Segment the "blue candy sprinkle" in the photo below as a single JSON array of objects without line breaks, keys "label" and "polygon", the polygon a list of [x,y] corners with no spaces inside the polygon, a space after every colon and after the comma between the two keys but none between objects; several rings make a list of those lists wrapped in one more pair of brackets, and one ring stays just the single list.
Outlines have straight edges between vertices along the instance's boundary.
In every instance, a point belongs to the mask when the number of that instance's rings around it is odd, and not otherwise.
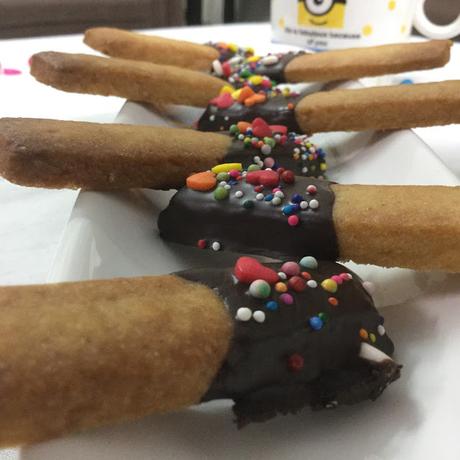
[{"label": "blue candy sprinkle", "polygon": [[264,201],[272,201],[273,197],[274,197],[273,194],[269,194],[265,196]]},{"label": "blue candy sprinkle", "polygon": [[406,78],[407,79],[403,79],[400,83],[401,84],[412,84],[414,83],[412,79]]},{"label": "blue candy sprinkle", "polygon": [[287,216],[295,213],[296,211],[296,205],[287,205],[282,208],[282,210],[283,214]]},{"label": "blue candy sprinkle", "polygon": [[301,203],[299,202],[303,201],[303,199],[302,195],[299,194],[297,193],[292,196],[291,201],[293,203]]},{"label": "blue candy sprinkle", "polygon": [[272,301],[268,301],[265,305],[267,309],[273,311],[278,309],[278,303],[276,301],[270,300]]},{"label": "blue candy sprinkle", "polygon": [[309,323],[312,329],[315,330],[320,330],[323,326],[323,322],[318,316],[314,316],[309,319]]}]

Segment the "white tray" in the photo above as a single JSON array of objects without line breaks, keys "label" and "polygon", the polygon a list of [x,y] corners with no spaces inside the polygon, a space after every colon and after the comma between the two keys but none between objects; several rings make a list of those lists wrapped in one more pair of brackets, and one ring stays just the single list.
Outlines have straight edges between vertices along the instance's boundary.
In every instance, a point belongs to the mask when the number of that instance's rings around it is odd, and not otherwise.
[{"label": "white tray", "polygon": [[[23,460],[129,459],[134,460],[187,458],[192,459],[216,458],[223,459],[337,459],[341,458],[374,460],[391,459],[458,458],[460,447],[456,417],[460,402],[457,388],[460,383],[460,361],[457,356],[460,345],[460,276],[351,265],[360,275],[376,284],[375,298],[380,308],[385,307],[386,328],[396,344],[396,359],[404,365],[401,379],[389,387],[378,401],[316,413],[306,410],[295,416],[279,417],[264,424],[256,424],[238,431],[233,423],[229,401],[215,402],[164,416],[152,416],[136,422],[100,429],[27,448],[22,451]],[[156,234],[156,216],[166,205],[172,192],[147,191],[115,193],[80,193],[59,248],[49,281],[77,280],[164,273],[197,265],[223,265],[235,260],[235,255],[223,253],[217,254],[165,243]],[[329,151],[330,178],[345,183],[390,184],[434,184],[457,185],[459,181],[411,130],[390,133],[332,134],[317,137],[316,141]],[[128,102],[118,116],[118,121],[127,123],[164,124],[165,120],[146,107]],[[175,121],[189,120],[198,114],[176,107],[172,115]]]}]

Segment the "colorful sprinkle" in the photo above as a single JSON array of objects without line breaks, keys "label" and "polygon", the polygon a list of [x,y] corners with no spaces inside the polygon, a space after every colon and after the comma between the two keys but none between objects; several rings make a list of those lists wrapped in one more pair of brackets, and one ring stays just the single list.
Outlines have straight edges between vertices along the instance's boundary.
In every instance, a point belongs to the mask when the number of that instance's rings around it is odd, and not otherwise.
[{"label": "colorful sprinkle", "polygon": [[221,244],[219,242],[215,241],[216,242],[213,242],[211,246],[212,250],[217,251],[219,251],[221,248]]},{"label": "colorful sprinkle", "polygon": [[255,321],[259,323],[263,323],[265,321],[266,317],[265,313],[263,311],[259,310],[258,310],[254,312],[252,316]]},{"label": "colorful sprinkle", "polygon": [[292,295],[288,293],[282,293],[279,298],[281,302],[287,305],[291,305],[294,303],[294,299]]},{"label": "colorful sprinkle", "polygon": [[304,256],[300,261],[300,265],[303,267],[310,269],[317,269],[318,267],[318,263],[316,258],[312,256]]},{"label": "colorful sprinkle", "polygon": [[268,301],[265,305],[268,310],[274,311],[278,309],[278,303],[276,301],[270,300],[272,301]]},{"label": "colorful sprinkle", "polygon": [[271,287],[265,280],[259,279],[254,281],[250,284],[249,290],[249,294],[253,297],[261,299],[266,299],[264,298],[270,297],[269,296],[271,292]]},{"label": "colorful sprinkle", "polygon": [[337,298],[333,297],[329,297],[328,300],[329,304],[333,306],[338,306],[339,303]]},{"label": "colorful sprinkle", "polygon": [[369,336],[367,331],[365,329],[361,328],[359,332],[360,337],[364,340],[367,340]]},{"label": "colorful sprinkle", "polygon": [[293,372],[298,372],[302,370],[304,366],[304,359],[299,353],[295,353],[288,357],[287,363],[288,369]]},{"label": "colorful sprinkle", "polygon": [[282,282],[278,282],[275,284],[275,288],[276,292],[283,293],[287,291],[287,289],[288,289],[286,284]]},{"label": "colorful sprinkle", "polygon": [[323,322],[319,316],[314,316],[309,319],[309,321],[310,327],[314,330],[320,330],[323,326]]},{"label": "colorful sprinkle", "polygon": [[246,307],[242,307],[238,309],[236,313],[236,319],[240,321],[244,321],[245,322],[250,320],[252,316],[252,313],[250,309]]},{"label": "colorful sprinkle", "polygon": [[186,186],[192,190],[201,191],[208,191],[213,189],[216,185],[217,181],[215,175],[209,171],[199,173],[189,176],[186,180]]},{"label": "colorful sprinkle", "polygon": [[309,185],[306,190],[308,194],[313,195],[317,193],[317,187],[314,185]]},{"label": "colorful sprinkle", "polygon": [[313,199],[309,202],[309,206],[311,209],[315,209],[319,208],[319,204],[318,200],[314,199]]},{"label": "colorful sprinkle", "polygon": [[291,226],[297,226],[299,223],[299,217],[295,215],[292,215],[288,217],[288,224]]},{"label": "colorful sprinkle", "polygon": [[241,171],[243,168],[241,163],[224,163],[226,164],[221,164],[214,166],[211,170],[214,174],[218,174],[222,172],[229,172],[232,170],[236,170]]},{"label": "colorful sprinkle", "polygon": [[278,280],[278,274],[270,268],[262,264],[254,258],[245,256],[239,258],[236,263],[234,269],[234,275],[241,283],[249,284],[257,280],[262,280],[270,284],[275,284]]},{"label": "colorful sprinkle", "polygon": [[229,192],[226,188],[219,186],[214,190],[213,195],[215,199],[215,200],[220,201],[224,200],[229,197]]},{"label": "colorful sprinkle", "polygon": [[207,246],[207,241],[204,239],[200,239],[199,241],[198,239],[197,246],[201,249],[205,249]]},{"label": "colorful sprinkle", "polygon": [[302,292],[306,287],[306,283],[304,279],[298,276],[294,276],[288,280],[288,287],[296,292]]},{"label": "colorful sprinkle", "polygon": [[285,273],[288,276],[294,276],[299,274],[300,273],[300,269],[299,265],[295,262],[288,261],[290,262],[285,262],[281,267],[281,271]]},{"label": "colorful sprinkle", "polygon": [[325,291],[329,292],[334,293],[337,291],[338,287],[337,283],[333,280],[329,278],[322,281],[321,286]]},{"label": "colorful sprinkle", "polygon": [[376,342],[376,338],[375,334],[371,333],[370,332],[369,337],[371,342],[374,343]]},{"label": "colorful sprinkle", "polygon": [[317,282],[314,280],[310,280],[308,281],[307,282],[307,286],[311,288],[317,288]]},{"label": "colorful sprinkle", "polygon": [[380,325],[377,327],[377,331],[380,336],[383,336],[385,333],[386,332],[384,326],[382,325]]}]

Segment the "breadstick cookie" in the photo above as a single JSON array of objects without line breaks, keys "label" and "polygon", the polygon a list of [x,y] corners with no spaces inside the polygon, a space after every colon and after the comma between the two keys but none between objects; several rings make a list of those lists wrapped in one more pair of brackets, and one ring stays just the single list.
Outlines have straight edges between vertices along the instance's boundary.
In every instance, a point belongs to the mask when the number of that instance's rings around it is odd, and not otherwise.
[{"label": "breadstick cookie", "polygon": [[295,413],[304,407],[329,408],[377,398],[387,385],[399,377],[400,367],[390,357],[394,348],[369,295],[358,277],[341,265],[330,262],[318,262],[312,257],[303,257],[300,261],[263,265],[250,257],[242,257],[229,269],[198,269],[163,276],[0,288],[0,361],[2,365],[0,384],[0,446],[27,444],[111,423],[135,419],[149,414],[173,411],[201,401],[226,398],[233,399],[238,426],[266,420],[278,414]]},{"label": "breadstick cookie", "polygon": [[[205,241],[212,246],[215,242],[218,249],[244,253],[257,254],[284,259],[303,252],[325,260],[352,260],[358,263],[373,264],[389,267],[405,267],[420,270],[438,269],[450,272],[460,272],[460,187],[426,186],[381,186],[341,185],[318,179],[297,177],[292,172],[281,168],[276,171],[266,170],[248,172],[232,171],[226,185],[222,181],[205,191],[195,189],[193,176],[187,180],[187,187],[177,192],[166,209],[159,216],[158,226],[162,237],[173,242],[197,246],[197,241]],[[211,170],[216,174],[228,169],[228,165],[219,165]]]},{"label": "breadstick cookie", "polygon": [[271,124],[279,124],[287,126],[290,131],[309,133],[335,131],[349,131],[397,129],[460,123],[460,80],[435,83],[390,86],[356,89],[324,91],[306,95],[294,92],[276,90],[263,94],[257,94],[258,99],[238,99],[237,94],[223,93],[212,100],[197,124],[198,129],[206,131],[218,131],[225,130],[239,120],[250,121],[257,117],[261,117]]},{"label": "breadstick cookie", "polygon": [[115,189],[138,188],[177,188],[184,185],[186,178],[194,172],[209,169],[217,163],[240,163],[252,170],[281,165],[305,176],[322,176],[326,169],[325,151],[312,143],[308,137],[286,132],[288,128],[281,126],[270,126],[261,119],[255,120],[252,125],[244,122],[232,127],[231,135],[203,133],[187,129],[49,120],[0,118],[0,175],[12,182],[28,186],[52,188]]},{"label": "breadstick cookie", "polygon": [[155,104],[170,103],[205,107],[211,98],[215,96],[224,85],[221,79],[203,73],[171,66],[164,66],[146,62],[128,60],[117,58],[109,59],[91,55],[50,52],[42,52],[32,56],[31,63],[31,73],[38,81],[62,90],[71,92],[123,97],[131,100]]},{"label": "breadstick cookie", "polygon": [[452,42],[448,40],[429,41],[420,43],[405,43],[307,54],[303,52],[278,53],[265,56],[253,56],[251,51],[238,49],[236,45],[216,44],[219,54],[209,46],[135,33],[118,29],[101,27],[89,29],[85,32],[84,42],[89,46],[110,56],[176,66],[203,71],[213,71],[215,75],[236,81],[250,75],[265,75],[278,82],[330,81],[388,74],[414,70],[420,70],[443,66],[449,61]]}]

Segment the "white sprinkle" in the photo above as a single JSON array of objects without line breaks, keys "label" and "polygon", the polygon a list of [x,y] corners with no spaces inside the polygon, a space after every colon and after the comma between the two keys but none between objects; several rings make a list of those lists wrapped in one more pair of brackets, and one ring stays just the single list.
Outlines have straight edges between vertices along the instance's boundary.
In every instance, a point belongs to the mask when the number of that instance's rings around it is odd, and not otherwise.
[{"label": "white sprinkle", "polygon": [[301,201],[300,204],[300,208],[304,210],[308,208],[309,205],[307,201]]},{"label": "white sprinkle", "polygon": [[287,275],[283,272],[278,272],[278,276],[281,280],[285,280],[287,279]]},{"label": "white sprinkle", "polygon": [[363,286],[367,292],[371,295],[375,292],[375,286],[372,282],[368,281],[364,281],[363,284]]},{"label": "white sprinkle", "polygon": [[294,148],[293,152],[299,154],[300,154],[300,149],[298,148]]},{"label": "white sprinkle", "polygon": [[263,161],[259,160],[257,163],[258,166],[263,167],[264,165]]},{"label": "white sprinkle", "polygon": [[218,242],[216,241],[212,243],[211,248],[215,251],[219,251],[221,248],[221,244]]},{"label": "white sprinkle", "polygon": [[383,325],[379,325],[377,328],[377,330],[380,336],[383,336],[385,333],[386,332],[384,327]]},{"label": "white sprinkle", "polygon": [[273,206],[277,206],[281,204],[282,200],[280,197],[275,196],[271,201],[271,203]]},{"label": "white sprinkle", "polygon": [[252,315],[252,313],[250,309],[246,307],[242,307],[238,309],[236,313],[236,319],[240,321],[248,321],[251,319]]},{"label": "white sprinkle", "polygon": [[265,320],[266,316],[264,312],[260,310],[258,310],[254,312],[252,316],[255,321],[259,323],[263,323]]},{"label": "white sprinkle", "polygon": [[309,202],[309,207],[313,209],[317,209],[319,206],[319,204],[318,200],[314,199]]},{"label": "white sprinkle", "polygon": [[241,62],[243,58],[239,56],[235,56],[233,57],[228,61],[230,65],[232,65],[237,64]]},{"label": "white sprinkle", "polygon": [[309,151],[311,152],[309,153],[315,153],[316,151],[315,147],[311,146],[313,147],[310,147]]},{"label": "white sprinkle", "polygon": [[279,58],[275,55],[270,55],[266,56],[261,59],[261,63],[266,66],[269,66],[277,64],[279,62]]},{"label": "white sprinkle", "polygon": [[263,193],[258,193],[256,196],[256,200],[261,201],[265,198],[264,197]]},{"label": "white sprinkle", "polygon": [[302,154],[301,159],[305,161],[306,159],[307,161],[308,156],[306,154]]},{"label": "white sprinkle", "polygon": [[224,184],[224,189],[229,190],[231,189],[231,185],[227,184],[225,186]]},{"label": "white sprinkle", "polygon": [[218,186],[223,187],[228,184],[227,183],[226,181],[221,181],[218,185]]},{"label": "white sprinkle", "polygon": [[225,116],[224,119],[226,121],[230,120],[229,119],[229,116]]},{"label": "white sprinkle", "polygon": [[238,140],[244,140],[244,136],[245,138],[244,134],[239,134],[238,136]]},{"label": "white sprinkle", "polygon": [[212,66],[213,69],[216,74],[216,75],[221,76],[223,75],[223,71],[222,66],[219,60],[218,61],[217,59],[213,61]]},{"label": "white sprinkle", "polygon": [[307,286],[311,288],[316,288],[317,286],[317,282],[314,280],[308,280],[307,282]]},{"label": "white sprinkle", "polygon": [[238,191],[236,192],[235,193],[235,197],[238,198],[242,198],[244,194],[242,191]]},{"label": "white sprinkle", "polygon": [[279,134],[275,134],[274,137],[275,141],[279,141],[281,139],[281,135]]},{"label": "white sprinkle", "polygon": [[215,117],[216,119],[215,115],[211,115],[209,118],[209,121],[213,122],[214,120],[215,122]]},{"label": "white sprinkle", "polygon": [[254,161],[256,162],[258,162],[262,159],[258,156],[254,156]]},{"label": "white sprinkle", "polygon": [[302,173],[305,174],[309,173],[308,172],[308,167],[303,167],[302,169]]},{"label": "white sprinkle", "polygon": [[284,198],[285,196],[283,192],[279,190],[277,191],[276,191],[274,195],[275,197]]},{"label": "white sprinkle", "polygon": [[272,150],[270,146],[271,145],[265,144],[261,147],[261,150],[262,154],[267,155],[269,155],[271,152]]}]

